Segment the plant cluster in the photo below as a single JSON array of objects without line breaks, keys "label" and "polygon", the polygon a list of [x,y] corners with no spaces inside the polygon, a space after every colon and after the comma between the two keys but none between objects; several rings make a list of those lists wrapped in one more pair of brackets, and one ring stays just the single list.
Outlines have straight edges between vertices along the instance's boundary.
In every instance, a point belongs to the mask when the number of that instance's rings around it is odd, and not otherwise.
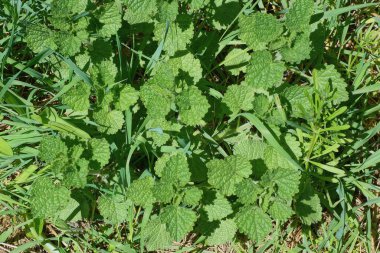
[{"label": "plant cluster", "polygon": [[[35,154],[38,159],[38,174],[27,188],[26,214],[38,221],[51,223],[65,230],[68,224],[82,220],[106,223],[116,228],[118,236],[133,249],[138,245],[143,252],[170,249],[174,241],[183,241],[191,232],[201,236],[202,245],[211,246],[246,240],[257,246],[291,223],[307,228],[322,220],[323,206],[329,208],[332,202],[341,203],[345,193],[332,190],[337,185],[348,192],[365,186],[356,176],[377,163],[369,158],[370,164],[354,167],[347,159],[356,152],[351,146],[363,147],[364,143],[354,143],[358,127],[352,124],[349,102],[359,99],[340,72],[338,66],[324,57],[324,49],[330,22],[338,13],[324,11],[324,6],[311,0],[294,0],[284,7],[271,3],[272,12],[261,8],[262,1],[228,0],[126,0],[122,1],[52,0],[40,7],[41,11],[27,26],[22,40],[39,61],[39,67],[49,74],[50,80],[39,84],[42,90],[33,107],[28,109],[25,123],[37,126],[42,131]],[[5,91],[4,100],[7,104],[15,98]],[[22,183],[28,182],[29,172],[23,175]]]}]

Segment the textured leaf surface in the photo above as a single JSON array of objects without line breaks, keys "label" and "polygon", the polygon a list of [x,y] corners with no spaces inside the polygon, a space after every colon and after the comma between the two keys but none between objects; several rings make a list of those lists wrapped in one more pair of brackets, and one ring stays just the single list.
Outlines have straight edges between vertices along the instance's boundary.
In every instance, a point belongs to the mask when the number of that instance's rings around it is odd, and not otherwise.
[{"label": "textured leaf surface", "polygon": [[189,209],[183,207],[171,205],[164,208],[163,209],[160,215],[161,220],[166,223],[168,230],[173,238],[177,241],[179,241],[191,231],[194,225],[197,218],[195,212]]},{"label": "textured leaf surface", "polygon": [[255,96],[254,90],[252,86],[244,85],[229,85],[222,101],[224,103],[225,103],[230,112],[230,114],[235,115],[241,111],[248,111],[254,108],[252,103],[254,99],[254,94]]},{"label": "textured leaf surface", "polygon": [[241,16],[239,20],[239,24],[240,30],[239,35],[242,40],[247,43],[248,46],[255,50],[261,50],[265,49],[267,44],[272,41],[278,38],[281,34],[283,30],[281,23],[274,16],[269,14],[260,13],[256,13],[249,16]]},{"label": "textured leaf surface", "polygon": [[175,195],[175,191],[173,187],[173,185],[169,184],[168,183],[159,181],[160,182],[156,182],[153,188],[153,194],[155,199],[159,202],[166,203],[170,203],[173,198]]},{"label": "textured leaf surface", "polygon": [[88,160],[81,158],[83,159],[80,159],[74,164],[70,166],[66,166],[64,173],[63,184],[65,187],[72,188],[83,188],[86,186],[87,182],[87,178],[89,171],[89,161],[86,161]]},{"label": "textured leaf surface", "polygon": [[298,170],[291,168],[276,168],[278,169],[268,170],[262,178],[262,183],[265,185],[269,185],[271,182],[277,184],[277,193],[280,198],[287,200],[292,198],[299,190],[300,177],[301,177],[300,173]]},{"label": "textured leaf surface", "polygon": [[54,32],[44,25],[40,25],[34,24],[36,25],[32,25],[28,26],[27,30],[27,34],[25,39],[27,44],[30,49],[36,53],[38,53],[43,50],[49,48],[53,50],[57,49],[57,45],[55,41],[56,40],[56,36]]},{"label": "textured leaf surface", "polygon": [[69,16],[73,14],[79,13],[84,12],[89,1],[85,0],[69,0],[63,1],[57,0],[53,0],[51,3],[51,11],[53,16]]},{"label": "textured leaf surface", "polygon": [[232,75],[237,75],[241,72],[245,73],[246,71],[246,67],[250,61],[251,57],[247,51],[239,48],[233,48],[227,55],[224,61],[224,65],[228,71],[230,71]]},{"label": "textured leaf surface", "polygon": [[194,206],[198,205],[202,198],[203,192],[202,190],[196,187],[192,187],[187,189],[186,189],[183,200],[183,202],[185,205]]},{"label": "textured leaf surface", "polygon": [[34,181],[31,187],[30,194],[30,199],[31,209],[34,217],[45,218],[52,218],[57,216],[59,211],[65,208],[65,206],[69,203],[70,197],[70,191],[66,188],[61,186],[55,185],[51,179],[42,177]]},{"label": "textured leaf surface", "polygon": [[155,0],[125,0],[125,4],[127,8],[124,17],[125,21],[126,20],[131,24],[136,24],[146,22],[153,22],[154,19],[152,18],[157,12],[158,11],[157,6],[157,1]]},{"label": "textured leaf surface", "polygon": [[302,61],[310,58],[310,54],[312,49],[310,43],[311,43],[309,38],[310,34],[308,33],[302,33],[296,37],[290,46],[284,47],[280,50],[282,56],[284,61],[291,63],[295,63],[299,64]]},{"label": "textured leaf surface", "polygon": [[103,195],[99,197],[98,202],[98,208],[100,212],[100,213],[105,219],[105,220],[111,224],[119,224],[127,220],[128,216],[128,211],[130,207],[131,204],[127,201],[126,201],[122,195]]},{"label": "textured leaf surface", "polygon": [[297,200],[296,201],[295,208],[297,216],[299,216],[304,224],[309,225],[310,225],[319,221],[322,219],[322,208],[321,206],[319,197],[310,184],[311,183],[307,181],[305,182],[308,182],[303,184],[303,189],[301,190]]},{"label": "textured leaf surface", "polygon": [[108,141],[104,138],[100,139],[96,139],[94,138],[89,141],[90,148],[91,146],[92,155],[92,159],[95,160],[100,163],[101,167],[105,166],[109,161],[111,153],[110,151],[110,147]]},{"label": "textured leaf surface", "polygon": [[148,82],[143,85],[140,91],[141,95],[141,99],[143,103],[147,110],[149,116],[153,118],[162,118],[166,116],[170,112],[172,104],[174,101],[174,96],[173,91],[169,89],[163,85],[156,83]]},{"label": "textured leaf surface", "polygon": [[270,169],[284,168],[288,168],[292,166],[288,160],[273,147],[271,146],[267,146],[264,151],[264,161],[266,166]]},{"label": "textured leaf surface", "polygon": [[293,211],[289,205],[280,200],[277,200],[273,202],[268,211],[268,212],[273,219],[276,219],[280,221],[285,221],[290,218],[293,213]]},{"label": "textured leaf surface", "polygon": [[326,100],[330,95],[326,93],[326,86],[330,87],[330,92],[332,92],[331,99],[335,105],[348,100],[347,84],[341,76],[339,72],[335,69],[334,65],[325,65],[323,68],[314,70],[313,75],[316,87],[321,93]]},{"label": "textured leaf surface", "polygon": [[116,2],[112,2],[104,4],[101,8],[98,18],[99,22],[103,25],[99,31],[98,32],[100,36],[105,37],[109,37],[117,33],[117,32],[121,27],[121,16],[119,2],[115,1]]},{"label": "textured leaf surface", "polygon": [[234,193],[236,184],[240,182],[245,178],[249,177],[252,172],[251,165],[247,159],[241,156],[234,156],[236,155],[227,157],[223,160],[218,160],[214,159],[207,163],[208,171],[208,182],[213,186],[221,191],[224,195],[230,195]]},{"label": "textured leaf surface", "polygon": [[[164,50],[168,55],[172,56],[178,51],[185,50],[187,46],[190,42],[193,37],[194,33],[194,29],[193,24],[190,24],[191,20],[187,21],[187,20],[180,19],[177,21],[181,24],[175,23],[170,24],[168,30],[166,34],[166,38],[164,44]],[[165,40],[164,39],[166,28],[166,23],[156,23],[155,26],[154,35],[154,40],[159,41]],[[184,23],[186,28],[182,29],[181,23]]]},{"label": "textured leaf surface", "polygon": [[280,62],[273,62],[271,53],[268,51],[258,51],[253,53],[251,63],[247,66],[246,84],[258,88],[267,89],[280,84],[282,80],[284,71],[286,70],[284,63]]},{"label": "textured leaf surface", "polygon": [[109,111],[105,109],[101,109],[101,110],[94,112],[93,115],[94,120],[98,125],[98,130],[101,132],[108,134],[114,134],[119,131],[122,127],[124,123],[124,117],[122,112],[115,110]]},{"label": "textured leaf surface", "polygon": [[67,105],[71,108],[76,111],[85,111],[89,109],[90,105],[90,103],[89,98],[91,89],[90,86],[83,82],[80,82],[72,88],[62,96],[62,102]]},{"label": "textured leaf surface", "polygon": [[286,99],[290,106],[291,110],[291,116],[299,118],[303,118],[307,120],[312,118],[313,116],[313,108],[310,99],[311,99],[312,87],[304,86],[291,86],[286,88],[283,92],[282,96]]},{"label": "textured leaf surface", "polygon": [[264,212],[261,208],[254,206],[250,206],[246,207],[243,207],[236,216],[236,223],[239,230],[241,232],[248,236],[248,238],[256,242],[260,242],[271,232],[272,228],[272,223],[270,217],[266,214]]},{"label": "textured leaf surface", "polygon": [[164,22],[169,21],[171,22],[175,20],[178,14],[179,3],[176,1],[168,2],[164,1],[166,2],[160,2],[160,4],[158,7],[159,11],[158,15],[159,21]]},{"label": "textured leaf surface", "polygon": [[261,94],[257,94],[253,102],[253,110],[260,116],[262,116],[269,112],[270,112],[271,101],[270,100],[267,95]]},{"label": "textured leaf surface", "polygon": [[245,179],[237,185],[236,190],[236,194],[238,198],[238,201],[243,204],[252,204],[256,203],[258,199],[258,195],[264,190],[261,186],[250,179]]},{"label": "textured leaf surface", "polygon": [[192,126],[205,124],[203,118],[207,112],[210,106],[205,96],[203,96],[200,90],[194,86],[191,86],[188,90],[184,91],[179,95],[177,99],[177,103],[179,110],[179,118],[184,124]]},{"label": "textured leaf surface", "polygon": [[146,127],[148,130],[146,134],[149,139],[150,137],[153,141],[153,146],[161,146],[167,143],[172,135],[172,133],[174,133],[179,132],[181,128],[180,124],[170,122],[162,118],[154,118],[147,123]]},{"label": "textured leaf surface", "polygon": [[230,219],[226,220],[222,220],[219,226],[219,227],[215,229],[215,230],[206,240],[206,244],[211,246],[224,244],[232,241],[236,233],[237,229],[237,227],[234,221]]},{"label": "textured leaf surface", "polygon": [[153,220],[151,220],[142,228],[141,233],[141,239],[145,244],[146,249],[149,251],[153,251],[162,250],[167,248],[172,245],[172,238],[170,234],[167,229],[166,224],[163,223],[157,218]]},{"label": "textured leaf surface", "polygon": [[80,38],[75,36],[74,34],[66,32],[58,32],[60,33],[56,33],[56,43],[58,47],[59,52],[66,56],[72,56],[76,54],[80,51],[81,46],[81,42]]},{"label": "textured leaf surface", "polygon": [[45,136],[47,137],[43,137],[41,142],[40,145],[39,151],[40,151],[39,155],[40,159],[48,163],[52,162],[61,156],[67,156],[68,149],[66,145],[60,138],[51,136]]},{"label": "textured leaf surface", "polygon": [[[94,65],[93,65],[89,72],[90,72],[90,76],[91,76],[94,83],[100,86],[107,86],[115,84],[115,80],[118,70],[115,64],[110,60],[102,60]],[[97,52],[101,51],[101,53],[107,52],[107,50],[103,47],[104,48],[99,48]],[[91,58],[94,60],[94,57]],[[103,45],[98,45],[101,46]]]},{"label": "textured leaf surface", "polygon": [[151,205],[155,200],[153,193],[154,180],[150,177],[145,177],[133,181],[129,188],[127,190],[127,197],[136,205],[145,207]]},{"label": "textured leaf surface", "polygon": [[310,20],[314,10],[314,1],[312,0],[293,0],[291,3],[291,8],[290,6],[289,11],[286,15],[285,25],[293,32],[298,32],[308,30],[310,27]]},{"label": "textured leaf surface", "polygon": [[118,110],[123,111],[127,110],[131,107],[136,104],[139,98],[139,92],[134,88],[129,85],[125,85],[119,90],[118,91],[118,98],[116,102],[115,103],[115,108]]},{"label": "textured leaf surface", "polygon": [[165,165],[162,170],[162,177],[161,177],[164,182],[172,184],[176,186],[183,186],[187,184],[190,180],[191,172],[190,174],[188,163],[185,154],[181,153],[176,153],[170,156],[170,157],[165,164]]},{"label": "textured leaf surface", "polygon": [[209,221],[220,220],[226,217],[233,212],[232,208],[229,202],[223,195],[217,194],[215,199],[212,204],[208,205],[205,205],[204,208],[207,213]]},{"label": "textured leaf surface", "polygon": [[266,143],[260,140],[256,139],[248,139],[237,143],[234,147],[234,154],[236,155],[240,155],[248,159],[248,160],[261,159],[264,157],[264,152],[267,145]]}]

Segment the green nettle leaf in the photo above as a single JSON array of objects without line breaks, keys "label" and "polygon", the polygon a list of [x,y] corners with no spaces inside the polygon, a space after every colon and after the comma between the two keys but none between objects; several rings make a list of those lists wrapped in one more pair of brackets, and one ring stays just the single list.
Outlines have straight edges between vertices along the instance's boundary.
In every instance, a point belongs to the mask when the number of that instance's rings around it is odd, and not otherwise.
[{"label": "green nettle leaf", "polygon": [[90,70],[90,75],[95,84],[101,86],[110,86],[114,84],[118,71],[118,70],[115,64],[110,60],[103,60],[93,65],[93,66]]},{"label": "green nettle leaf", "polygon": [[173,158],[170,158],[177,153],[165,153],[159,158],[157,160],[154,167],[155,174],[159,177],[163,177],[162,176],[163,171],[167,165],[168,161]]},{"label": "green nettle leaf", "polygon": [[271,102],[267,95],[261,94],[257,94],[253,102],[253,111],[262,117],[263,116],[267,113],[270,112],[271,106]]},{"label": "green nettle leaf", "polygon": [[65,143],[58,137],[48,136],[44,136],[46,137],[43,137],[40,144],[39,153],[39,158],[43,161],[50,163],[59,158],[62,156],[67,157],[68,148],[67,147]]},{"label": "green nettle leaf", "polygon": [[334,104],[340,104],[340,103],[348,100],[349,96],[347,90],[347,84],[333,65],[326,65],[320,69],[315,69],[313,72],[313,78],[315,87],[326,100],[332,100]]},{"label": "green nettle leaf", "polygon": [[197,219],[196,213],[190,209],[178,206],[170,205],[163,208],[159,218],[167,224],[167,228],[174,240],[179,241],[191,231]]},{"label": "green nettle leaf", "polygon": [[144,244],[147,250],[149,251],[153,251],[162,250],[168,248],[172,245],[172,238],[169,232],[168,232],[166,224],[160,221],[160,219],[156,218],[156,219],[148,221],[146,225],[142,227],[141,234],[141,241],[145,243]]},{"label": "green nettle leaf", "polygon": [[236,223],[239,230],[241,232],[248,236],[248,238],[256,242],[262,241],[271,232],[272,228],[272,222],[269,216],[260,208],[256,206],[246,206],[239,211],[236,216]]},{"label": "green nettle leaf", "polygon": [[170,156],[170,157],[165,164],[165,165],[162,170],[161,176],[161,180],[167,183],[173,184],[175,186],[185,186],[190,180],[191,173],[190,173],[188,164],[187,159],[184,153],[176,153]]},{"label": "green nettle leaf", "polygon": [[238,48],[233,48],[227,55],[223,63],[227,70],[231,72],[231,74],[235,75],[239,75],[240,72],[246,73],[246,66],[248,65],[251,58],[250,54],[245,50]]},{"label": "green nettle leaf", "polygon": [[200,61],[194,57],[195,56],[190,53],[186,54],[186,55],[174,58],[169,59],[167,63],[171,68],[175,70],[176,74],[176,79],[185,81],[188,84],[197,84],[202,77],[202,74],[203,70]]},{"label": "green nettle leaf", "polygon": [[241,111],[248,111],[254,108],[252,103],[254,99],[254,94],[255,96],[254,90],[252,86],[244,85],[229,85],[226,92],[223,97],[222,102],[226,105],[229,110],[229,114],[234,115],[238,114]]},{"label": "green nettle leaf", "polygon": [[81,40],[80,38],[75,36],[74,34],[66,32],[57,32],[56,35],[56,43],[58,47],[59,52],[63,54],[63,55],[72,56],[80,52],[81,44]]},{"label": "green nettle leaf", "polygon": [[295,204],[295,209],[297,216],[299,216],[304,224],[309,225],[318,222],[322,219],[322,209],[319,197],[313,188],[308,180],[304,181],[302,189],[301,189]]},{"label": "green nettle leaf", "polygon": [[281,23],[277,20],[275,16],[273,15],[262,13],[255,13],[255,14],[248,16],[241,15],[239,19],[239,26],[240,28],[239,35],[242,40],[247,43],[248,46],[254,50],[264,50],[269,42],[273,41],[279,37],[283,31],[283,27]]},{"label": "green nettle leaf", "polygon": [[292,134],[286,134],[285,137],[285,141],[287,145],[291,150],[296,157],[298,158],[302,156],[302,150],[300,146],[301,146],[300,142],[298,141],[296,137],[291,135]]},{"label": "green nettle leaf", "polygon": [[124,19],[129,22],[127,23],[134,24],[142,23],[146,22],[150,23],[154,21],[153,17],[157,12],[158,10],[157,5],[157,1],[155,0],[124,0],[125,4],[127,8],[125,12]]},{"label": "green nettle leaf", "polygon": [[79,82],[62,96],[62,102],[67,105],[75,111],[85,111],[89,109],[90,107],[90,103],[89,98],[91,91],[91,90],[90,86],[83,82]]},{"label": "green nettle leaf", "polygon": [[113,2],[107,3],[102,6],[101,5],[100,12],[98,18],[99,22],[103,24],[101,28],[98,32],[100,36],[105,37],[109,37],[117,33],[117,32],[121,27],[121,15],[120,11],[121,7],[119,2],[117,1]]},{"label": "green nettle leaf", "polygon": [[34,24],[27,27],[25,40],[28,46],[33,52],[37,53],[41,52],[41,51],[49,48],[55,51],[58,47],[56,43],[56,35],[54,31],[50,30],[47,26],[40,24]]},{"label": "green nettle leaf", "polygon": [[235,193],[236,184],[240,182],[245,178],[249,177],[252,172],[252,168],[250,162],[246,158],[237,155],[233,155],[228,157],[223,160],[214,159],[207,163],[206,165],[208,169],[208,182],[217,189],[219,189],[223,194],[227,195],[231,195]]},{"label": "green nettle leaf", "polygon": [[237,230],[237,226],[233,220],[229,219],[225,220],[222,220],[219,225],[219,227],[215,229],[215,230],[206,240],[206,245],[211,245],[209,246],[225,244],[232,241],[235,235]]},{"label": "green nettle leaf", "polygon": [[263,185],[270,185],[271,183],[275,183],[277,187],[277,193],[280,198],[287,200],[291,199],[294,195],[298,193],[299,189],[300,180],[301,176],[299,171],[297,169],[289,168],[279,168],[275,169],[269,170],[261,177]]},{"label": "green nettle leaf", "polygon": [[92,153],[92,159],[98,162],[99,162],[101,167],[105,166],[109,161],[111,153],[110,150],[110,146],[108,142],[105,138],[100,139],[96,139],[94,138],[89,141],[89,143]]},{"label": "green nettle leaf", "polygon": [[291,8],[290,6],[289,11],[286,15],[285,25],[293,32],[297,32],[306,31],[310,29],[310,20],[312,15],[314,11],[314,1],[312,0],[293,0],[291,3]]},{"label": "green nettle leaf", "polygon": [[282,94],[282,97],[285,98],[290,106],[290,111],[292,116],[298,118],[302,118],[308,120],[312,119],[314,114],[314,110],[312,105],[311,102],[312,97],[311,96],[313,88],[309,86],[290,86],[285,89]]},{"label": "green nettle leaf", "polygon": [[71,15],[83,12],[86,9],[88,2],[87,0],[68,0],[64,1],[58,0],[53,0],[51,3],[51,14],[54,16],[71,16]]},{"label": "green nettle leaf", "polygon": [[181,127],[181,125],[176,123],[173,123],[168,121],[163,118],[155,118],[150,120],[149,120],[147,124],[146,125],[146,130],[147,128],[146,134],[147,138],[151,138],[153,141],[153,146],[161,146],[167,143],[171,137],[172,133],[176,133],[180,131]]},{"label": "green nettle leaf", "polygon": [[128,211],[131,206],[131,204],[129,201],[125,200],[123,196],[119,194],[114,194],[116,195],[103,195],[98,198],[98,208],[100,213],[108,223],[116,225],[126,221],[128,217]]},{"label": "green nettle leaf", "polygon": [[158,14],[159,21],[163,22],[164,24],[166,21],[173,22],[177,17],[178,13],[179,3],[176,1],[169,2],[163,1],[165,2],[160,2],[158,9],[159,9]]},{"label": "green nettle leaf", "polygon": [[90,162],[85,159],[79,159],[75,164],[68,167],[66,169],[64,172],[63,180],[63,184],[65,187],[72,188],[83,188],[86,186],[87,182],[87,178],[89,171],[89,163]]},{"label": "green nettle leaf", "polygon": [[181,93],[177,98],[177,102],[176,103],[179,109],[179,117],[182,122],[187,125],[191,126],[200,125],[204,125],[205,123],[203,120],[203,118],[207,112],[210,106],[208,102],[206,97],[202,95],[202,93],[196,86],[192,86],[186,90]]},{"label": "green nettle leaf", "polygon": [[204,208],[208,216],[209,221],[220,220],[226,217],[233,212],[231,205],[227,199],[222,195],[217,193],[216,195],[216,199],[209,205],[205,205]]},{"label": "green nettle leaf", "polygon": [[154,182],[153,178],[149,177],[145,177],[133,181],[129,188],[127,190],[127,197],[136,205],[145,207],[150,205],[154,203],[155,199],[153,195],[153,190]]},{"label": "green nettle leaf", "polygon": [[293,167],[292,166],[288,160],[282,155],[273,147],[271,146],[267,146],[264,151],[264,161],[265,165],[270,169],[285,168]]},{"label": "green nettle leaf", "polygon": [[245,81],[247,85],[251,85],[255,88],[262,89],[266,90],[274,86],[280,85],[282,81],[284,71],[286,70],[284,63],[280,62],[274,62],[271,53],[268,51],[258,51],[252,54],[252,59],[250,65],[248,65],[247,70],[246,80]]},{"label": "green nettle leaf", "polygon": [[70,159],[75,162],[79,160],[84,151],[84,147],[80,143],[70,147],[69,154]]},{"label": "green nettle leaf", "polygon": [[293,213],[291,206],[284,202],[280,200],[275,200],[269,208],[268,212],[273,219],[276,219],[280,221],[285,221],[290,218]]},{"label": "green nettle leaf", "polygon": [[250,179],[244,179],[243,181],[236,185],[236,194],[238,198],[238,201],[243,204],[253,204],[257,202],[259,194],[261,194],[264,190],[261,186]]},{"label": "green nettle leaf", "polygon": [[32,213],[34,217],[43,218],[53,218],[57,216],[59,211],[65,208],[65,206],[69,203],[70,197],[70,191],[66,188],[62,186],[55,185],[51,179],[44,177],[40,177],[34,181],[31,187],[30,194],[30,202]]},{"label": "green nettle leaf", "polygon": [[158,202],[165,203],[170,203],[174,197],[175,195],[175,191],[173,185],[166,183],[168,182],[163,182],[159,181],[157,182],[156,182],[153,188],[153,193],[154,197]]},{"label": "green nettle leaf", "polygon": [[310,34],[308,33],[301,33],[303,34],[297,36],[291,44],[291,45],[281,48],[280,52],[284,61],[291,63],[295,63],[299,64],[302,61],[310,58],[310,54],[312,49],[310,45],[311,43],[309,38]]},{"label": "green nettle leaf", "polygon": [[173,103],[174,103],[175,97],[173,91],[164,86],[157,83],[149,82],[149,81],[143,85],[140,89],[141,99],[146,109],[149,116],[154,119],[160,118],[164,118],[170,111]]},{"label": "green nettle leaf", "polygon": [[117,110],[124,111],[128,110],[128,109],[136,104],[139,98],[139,92],[135,89],[129,85],[125,85],[120,89],[116,92],[118,93],[117,100],[114,105]]},{"label": "green nettle leaf", "polygon": [[103,109],[100,110],[93,113],[93,117],[94,121],[98,124],[98,130],[101,132],[108,134],[114,134],[118,132],[122,127],[124,123],[124,116],[122,112],[116,110],[110,111]]},{"label": "green nettle leaf", "polygon": [[[166,23],[155,23],[154,35],[155,33],[154,40],[158,41],[164,41],[164,50],[169,56],[173,56],[177,51],[185,50],[187,46],[191,41],[194,35],[194,27],[189,18],[189,20],[181,18],[183,16],[179,16],[177,19],[177,23],[171,23],[166,34]],[[183,26],[185,26],[185,29],[182,29]]]},{"label": "green nettle leaf", "polygon": [[234,147],[234,154],[236,155],[240,155],[248,159],[249,160],[260,159],[264,158],[264,153],[265,149],[267,146],[267,144],[261,140],[257,139],[248,139],[237,143]]},{"label": "green nettle leaf", "polygon": [[191,9],[196,10],[198,10],[204,7],[210,3],[210,0],[191,0],[190,2],[189,0],[189,5]]},{"label": "green nettle leaf", "polygon": [[198,205],[201,200],[203,195],[203,191],[200,189],[196,187],[190,187],[185,190],[185,193],[182,201],[184,205],[194,206]]}]

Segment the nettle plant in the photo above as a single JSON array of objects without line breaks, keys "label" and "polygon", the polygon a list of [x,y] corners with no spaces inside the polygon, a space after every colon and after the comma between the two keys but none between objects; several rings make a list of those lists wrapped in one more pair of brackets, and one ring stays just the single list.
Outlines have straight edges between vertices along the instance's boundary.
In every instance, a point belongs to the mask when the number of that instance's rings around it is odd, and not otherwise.
[{"label": "nettle plant", "polygon": [[[331,126],[331,132],[342,124],[336,111],[341,103],[348,100],[347,85],[333,65],[316,64],[312,72],[302,73],[302,64],[310,58],[319,64],[323,46],[323,30],[320,22],[312,21],[319,8],[310,0],[292,1],[288,9],[272,14],[258,12],[250,1],[204,1],[130,0],[120,1],[52,0],[45,19],[27,27],[25,42],[36,54],[48,48],[57,52],[51,55],[51,61],[56,63],[51,70],[56,76],[57,84],[49,87],[61,104],[44,108],[35,119],[39,124],[57,131],[41,140],[39,158],[44,166],[45,176],[36,180],[30,188],[30,206],[33,217],[54,221],[101,220],[113,225],[127,224],[127,239],[134,244],[136,232],[140,244],[150,251],[167,248],[175,241],[179,241],[192,231],[206,236],[205,245],[216,245],[229,242],[244,235],[255,243],[261,242],[274,231],[274,224],[283,225],[291,219],[309,226],[322,218],[322,209],[312,175],[324,176],[312,158],[318,150],[312,132],[319,127]],[[343,136],[333,133],[323,139],[328,146],[332,138],[344,140]]]}]

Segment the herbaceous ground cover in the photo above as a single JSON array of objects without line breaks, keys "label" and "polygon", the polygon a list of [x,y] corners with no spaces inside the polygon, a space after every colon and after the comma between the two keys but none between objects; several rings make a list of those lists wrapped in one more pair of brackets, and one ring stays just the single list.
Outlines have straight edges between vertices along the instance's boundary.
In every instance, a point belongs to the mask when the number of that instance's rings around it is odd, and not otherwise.
[{"label": "herbaceous ground cover", "polygon": [[216,0],[47,0],[0,0],[0,57],[1,61],[0,86],[0,252],[332,252],[378,252],[380,243],[379,117],[380,5],[377,1],[282,0],[278,1]]}]

